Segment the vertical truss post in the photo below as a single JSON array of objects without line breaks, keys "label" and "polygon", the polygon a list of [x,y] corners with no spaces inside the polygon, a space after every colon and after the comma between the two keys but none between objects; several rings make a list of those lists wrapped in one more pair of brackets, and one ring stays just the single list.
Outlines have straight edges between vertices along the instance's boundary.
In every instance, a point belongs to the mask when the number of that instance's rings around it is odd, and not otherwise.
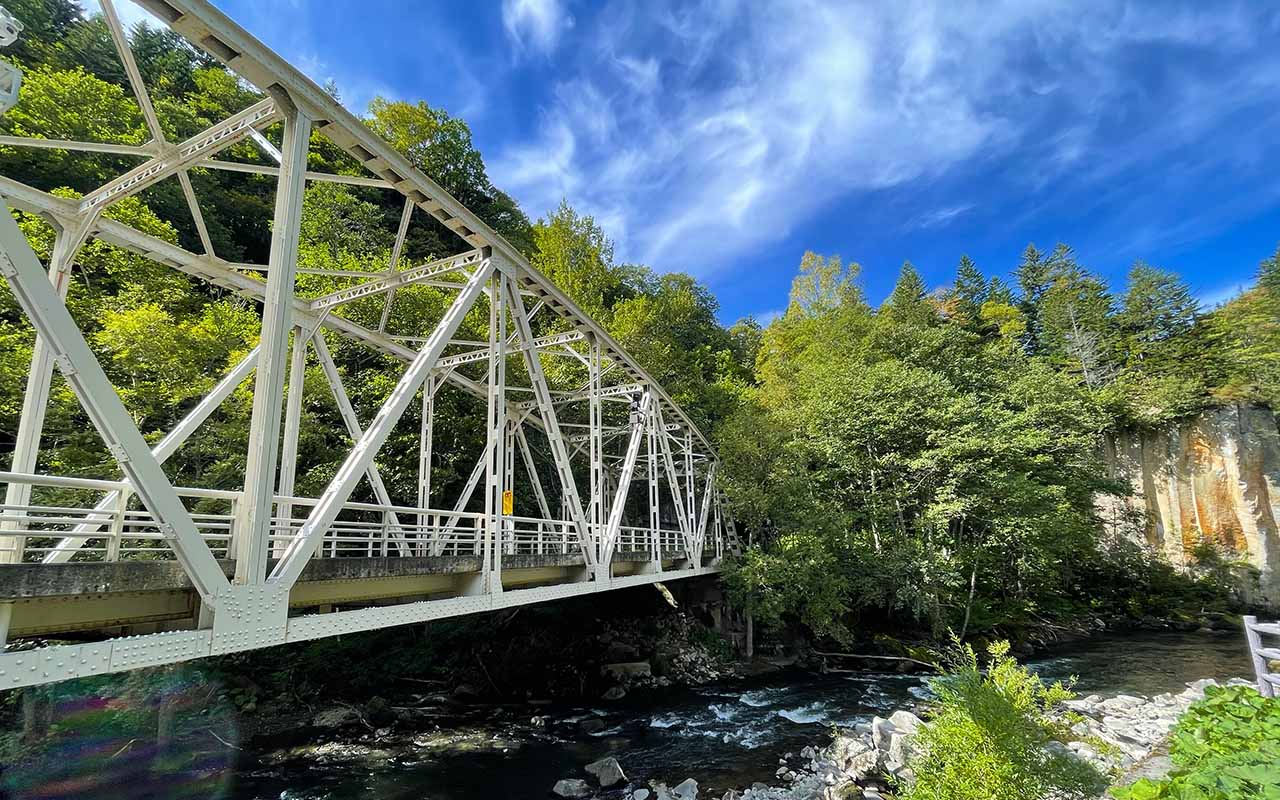
[{"label": "vertical truss post", "polygon": [[712,494],[714,490],[714,466],[708,468],[700,518],[694,539],[696,551],[695,556],[695,566],[700,568],[703,553],[705,549],[706,533],[710,510],[712,505]]},{"label": "vertical truss post", "polygon": [[714,508],[714,517],[713,524],[715,533],[716,555],[717,559],[722,558],[724,554],[724,538],[722,526],[721,509],[720,498],[718,492],[713,496]]},{"label": "vertical truss post", "polygon": [[693,528],[693,522],[696,516],[696,508],[697,504],[692,441],[692,432],[686,428],[684,437],[685,473],[685,495],[688,508],[686,516],[689,521],[691,530]]},{"label": "vertical truss post", "polygon": [[[15,473],[31,473],[35,472],[54,368],[54,354],[47,341],[37,329],[10,468]],[[56,234],[48,272],[48,279],[60,300],[65,300],[69,289],[73,260],[87,237],[97,213],[92,213],[78,219],[75,225],[60,227]],[[21,563],[27,538],[19,533],[26,525],[16,519],[0,523],[0,563]],[[29,505],[33,487],[26,483],[9,483],[6,489],[5,503],[8,507]],[[1,535],[10,532],[18,535]]]},{"label": "vertical truss post", "polygon": [[[428,376],[422,388],[422,415],[419,444],[418,483],[417,505],[419,509],[428,509],[430,505],[434,410],[434,402],[437,383],[435,376]],[[425,512],[418,514],[418,555],[424,555],[422,541],[429,526],[429,516]]]},{"label": "vertical truss post", "polygon": [[[510,497],[512,513],[514,514],[514,491],[515,487],[514,472],[516,448],[515,441],[515,431],[518,424],[507,418],[505,425],[503,452],[504,459],[503,474],[504,497]],[[504,552],[516,553],[515,528],[515,522],[507,518],[504,521],[505,546]],[[505,517],[509,517],[506,513],[507,504],[504,498],[503,507]]]},{"label": "vertical truss post", "polygon": [[658,455],[656,413],[656,408],[651,407],[645,417],[645,422],[647,433],[647,467],[649,518],[651,544],[651,555],[657,571],[661,571],[662,553],[660,503],[660,495],[658,485]]},{"label": "vertical truss post", "polygon": [[505,509],[508,487],[505,481],[507,464],[506,447],[508,438],[505,395],[506,371],[506,302],[507,274],[500,268],[493,273],[490,292],[489,347],[487,399],[487,426],[485,520],[482,577],[485,591],[496,594],[502,591],[501,576],[502,557],[506,547],[505,536],[506,518]]},{"label": "vertical truss post", "polygon": [[647,414],[651,399],[650,393],[646,391],[630,416],[631,432],[615,494],[612,501],[604,534],[604,548],[601,560],[606,565],[610,563],[615,548],[630,487],[646,427],[643,421]]},{"label": "vertical truss post", "polygon": [[[604,554],[605,490],[603,467],[602,412],[600,392],[601,388],[601,353],[598,339],[593,335],[589,341],[588,371],[589,375],[589,452],[591,509],[590,518],[592,539],[595,543],[597,553]],[[607,569],[607,562],[602,568]]]},{"label": "vertical truss post", "polygon": [[[291,327],[299,233],[311,126],[311,120],[297,108],[288,108],[284,115],[283,156],[278,177],[261,337],[261,349],[256,375],[243,496],[238,508],[234,526],[235,580],[237,584],[261,584],[265,578],[280,435],[286,351]],[[287,106],[283,96],[276,99],[279,106]]]},{"label": "vertical truss post", "polygon": [[572,469],[568,447],[562,434],[554,404],[532,333],[527,312],[513,282],[509,281],[507,287],[509,305],[540,415],[542,419],[562,489],[562,502],[567,511],[566,517],[572,520],[578,532],[579,543],[588,568],[595,574],[598,560],[594,539],[585,516]]},{"label": "vertical truss post", "polygon": [[295,491],[295,486],[302,403],[304,388],[308,340],[307,331],[297,325],[294,330],[288,379],[288,389],[285,404],[284,436],[280,462],[278,494],[283,498],[277,510],[284,536],[271,539],[270,551],[272,558],[279,558],[283,553],[288,534],[292,528],[293,503],[289,499]]},{"label": "vertical truss post", "polygon": [[676,471],[669,437],[665,429],[665,421],[659,404],[657,410],[657,425],[660,444],[669,487],[685,546],[686,554],[692,559],[694,550],[693,539],[692,521],[688,518],[680,484],[680,479]]}]

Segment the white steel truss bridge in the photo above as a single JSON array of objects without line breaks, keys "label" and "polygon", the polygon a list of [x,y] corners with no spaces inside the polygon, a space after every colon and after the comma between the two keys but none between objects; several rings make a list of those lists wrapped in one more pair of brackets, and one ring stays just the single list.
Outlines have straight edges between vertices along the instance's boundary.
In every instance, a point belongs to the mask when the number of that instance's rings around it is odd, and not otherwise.
[{"label": "white steel truss bridge", "polygon": [[[666,393],[610,335],[491,228],[311,81],[204,0],[139,0],[153,16],[257,89],[259,100],[182,143],[167,140],[112,0],[101,0],[104,16],[151,138],[144,146],[4,135],[0,146],[134,157],[138,165],[76,200],[0,175],[0,272],[37,335],[9,471],[0,472],[0,646],[0,689],[34,685],[711,573],[738,541],[716,480],[717,459],[707,439]],[[158,442],[146,441],[64,303],[78,255],[90,239],[136,254],[261,306],[260,343]],[[373,187],[404,197],[399,229],[386,232],[392,256],[385,272],[309,268],[340,281],[341,288],[319,297],[297,291],[299,230],[305,188],[324,181]],[[189,173],[193,169],[247,172],[276,176],[268,264],[231,263],[215,253]],[[243,480],[238,489],[174,486],[163,465],[239,386],[252,379],[252,408]],[[37,473],[39,449],[55,368],[79,401],[119,470],[97,478]],[[305,369],[312,359],[321,369],[351,442],[327,486],[313,498],[294,494]],[[484,401],[484,442],[461,494],[445,502],[431,486],[435,405],[444,392],[464,392]],[[179,182],[204,252],[190,252],[102,214],[110,205],[170,178]],[[372,418],[360,420],[329,346],[338,336],[404,364],[398,380]],[[419,404],[417,497],[392,497],[379,473],[378,457],[410,407]],[[407,268],[399,257],[411,227],[428,220],[456,233],[457,253]],[[417,335],[392,335],[396,294],[419,284],[435,287],[448,299],[439,318],[411,320]],[[334,143],[365,170],[361,175],[308,171],[313,134]],[[9,209],[39,216],[57,232],[49,263],[41,264]],[[543,366],[552,358],[568,359],[588,376],[580,386],[555,386]],[[219,154],[239,140],[255,140],[271,164],[219,159]],[[456,339],[463,317],[487,312],[487,342]],[[359,324],[344,313],[351,303],[382,303],[380,325]],[[537,505],[518,514],[511,499],[520,480]],[[279,148],[261,133],[275,124],[284,129]],[[377,502],[351,501],[360,484]]]}]

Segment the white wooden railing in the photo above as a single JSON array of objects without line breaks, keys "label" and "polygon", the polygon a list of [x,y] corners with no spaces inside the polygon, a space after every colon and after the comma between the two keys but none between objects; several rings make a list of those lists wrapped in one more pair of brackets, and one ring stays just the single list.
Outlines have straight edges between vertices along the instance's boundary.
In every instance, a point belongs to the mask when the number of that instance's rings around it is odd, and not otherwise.
[{"label": "white wooden railing", "polygon": [[1280,648],[1264,646],[1262,635],[1280,637],[1280,623],[1260,623],[1255,616],[1245,616],[1243,620],[1251,658],[1255,671],[1258,690],[1264,697],[1276,697],[1276,687],[1280,687],[1280,673],[1273,673],[1268,664],[1272,661],[1280,661]]}]

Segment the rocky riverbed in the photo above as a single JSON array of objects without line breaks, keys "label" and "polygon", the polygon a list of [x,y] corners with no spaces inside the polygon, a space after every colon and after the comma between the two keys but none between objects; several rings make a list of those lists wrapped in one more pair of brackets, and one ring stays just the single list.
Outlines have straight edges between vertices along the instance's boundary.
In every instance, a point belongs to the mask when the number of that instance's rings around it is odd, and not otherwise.
[{"label": "rocky riverbed", "polygon": [[[854,797],[877,800],[886,796],[894,785],[914,779],[909,765],[917,734],[926,723],[912,711],[900,710],[839,730],[794,753],[788,752],[778,758],[774,784],[759,781],[741,790],[728,789],[719,800],[841,800]],[[1203,698],[1206,687],[1220,685],[1214,678],[1192,681],[1180,693],[1166,692],[1150,697],[1122,693],[1107,697],[1096,694],[1068,701],[1072,737],[1063,742],[1051,742],[1049,747],[1090,764],[1120,784],[1142,777],[1160,777],[1171,767],[1162,747],[1175,723],[1191,704]],[[587,765],[584,771],[595,779],[571,777],[557,781],[551,794],[563,798],[589,798],[627,784],[622,800],[696,800],[700,790],[695,778],[688,778],[672,787],[658,780],[642,786],[628,784],[623,766],[614,756]],[[1228,684],[1248,684],[1243,679],[1231,679]]]},{"label": "rocky riverbed", "polygon": [[[620,699],[571,702],[490,703],[479,697],[451,696],[442,686],[398,695],[370,719],[368,708],[359,708],[362,718],[335,709],[340,727],[315,733],[307,743],[259,753],[256,759],[243,758],[226,796],[235,800],[348,800],[372,796],[394,800],[468,800],[493,797],[549,798],[558,781],[582,781],[565,787],[607,800],[677,800],[696,786],[697,798],[718,800],[731,791],[753,800],[796,800],[880,791],[893,754],[903,750],[912,724],[903,712],[922,715],[930,696],[924,675],[877,672],[820,675],[795,669],[762,676],[709,678],[722,668],[710,664],[701,687],[660,686],[638,676]],[[1079,675],[1080,715],[1106,728],[1099,733],[1147,742],[1157,730],[1150,723],[1171,718],[1172,701],[1185,706],[1186,683],[1206,675],[1224,679],[1249,672],[1245,651],[1237,636],[1168,632],[1104,636],[1042,653],[1027,662],[1050,681]],[[606,787],[585,766],[613,757],[626,780]],[[1130,747],[1116,767],[1131,770],[1149,762]],[[1107,702],[1122,695],[1141,697],[1142,704],[1121,708],[1132,701]]]}]

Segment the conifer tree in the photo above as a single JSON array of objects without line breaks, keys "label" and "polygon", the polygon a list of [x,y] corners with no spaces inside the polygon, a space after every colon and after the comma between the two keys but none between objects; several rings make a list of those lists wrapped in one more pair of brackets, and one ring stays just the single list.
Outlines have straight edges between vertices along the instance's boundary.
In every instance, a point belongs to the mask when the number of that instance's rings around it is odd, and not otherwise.
[{"label": "conifer tree", "polygon": [[981,307],[989,298],[990,288],[986,278],[970,258],[963,254],[958,265],[956,280],[950,297],[957,320],[968,327],[976,327],[979,321]]}]

